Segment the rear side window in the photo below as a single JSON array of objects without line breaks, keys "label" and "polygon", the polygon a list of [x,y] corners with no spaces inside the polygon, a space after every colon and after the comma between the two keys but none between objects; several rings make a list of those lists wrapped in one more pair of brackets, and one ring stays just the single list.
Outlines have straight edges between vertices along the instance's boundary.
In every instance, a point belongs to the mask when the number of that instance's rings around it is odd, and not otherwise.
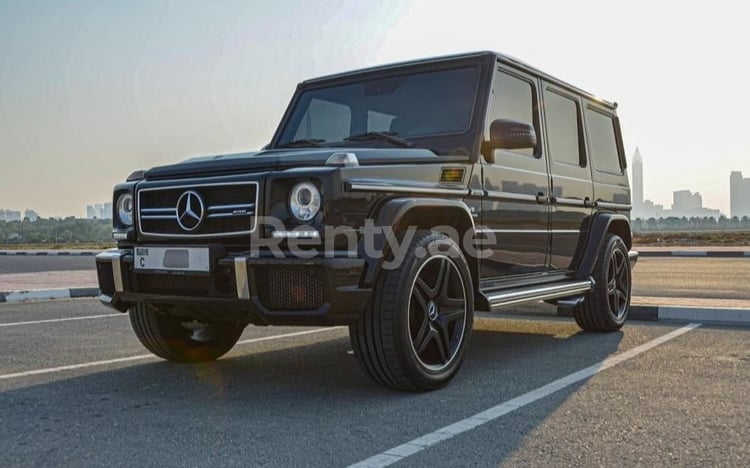
[{"label": "rear side window", "polygon": [[600,171],[621,174],[622,168],[618,151],[617,137],[615,131],[615,123],[612,117],[591,109],[586,109],[585,113],[591,148],[591,159],[596,169]]},{"label": "rear side window", "polygon": [[[502,119],[508,119],[525,123],[537,128],[534,117],[534,101],[533,88],[531,83],[506,73],[500,71],[496,73],[493,85],[494,93],[493,106],[491,114],[491,120]],[[527,155],[532,156],[536,153],[532,147],[525,149],[515,149],[510,151]]]},{"label": "rear side window", "polygon": [[586,165],[581,149],[580,140],[581,135],[578,105],[576,101],[550,90],[544,90],[544,105],[549,151],[549,157],[558,162],[580,166]]}]

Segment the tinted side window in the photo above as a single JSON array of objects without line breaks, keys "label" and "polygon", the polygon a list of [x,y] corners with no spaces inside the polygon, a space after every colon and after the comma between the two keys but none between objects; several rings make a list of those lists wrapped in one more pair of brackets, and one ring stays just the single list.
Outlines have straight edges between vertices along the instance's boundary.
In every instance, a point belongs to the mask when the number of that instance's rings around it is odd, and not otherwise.
[{"label": "tinted side window", "polygon": [[[495,74],[493,86],[494,93],[493,98],[493,104],[490,121],[497,119],[509,119],[529,124],[537,128],[534,116],[534,101],[533,88],[531,83],[501,71]],[[531,148],[526,149],[516,149],[511,151],[532,156],[536,151]]]},{"label": "tinted side window", "polygon": [[622,174],[622,169],[618,152],[618,147],[615,129],[614,118],[591,109],[586,109],[585,113],[591,148],[591,159],[596,169],[602,171]]},{"label": "tinted side window", "polygon": [[585,161],[581,153],[578,105],[576,101],[549,90],[544,90],[544,106],[548,141],[549,155],[554,161],[576,165],[585,166]]}]

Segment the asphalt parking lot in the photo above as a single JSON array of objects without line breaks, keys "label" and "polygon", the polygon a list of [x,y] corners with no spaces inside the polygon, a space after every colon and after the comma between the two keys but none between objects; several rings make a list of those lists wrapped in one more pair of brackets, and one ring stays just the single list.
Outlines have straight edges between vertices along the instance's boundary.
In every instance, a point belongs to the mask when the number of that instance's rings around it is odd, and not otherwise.
[{"label": "asphalt parking lot", "polygon": [[619,334],[583,334],[571,319],[480,317],[464,367],[448,388],[425,394],[400,393],[376,387],[357,369],[345,329],[247,328],[242,343],[218,362],[198,365],[174,365],[149,356],[130,330],[128,319],[87,299],[0,305],[0,465],[301,466],[345,466],[361,462],[415,466],[464,466],[593,464],[598,465],[746,465],[750,457],[747,441],[750,436],[750,329],[676,323],[629,323]]}]

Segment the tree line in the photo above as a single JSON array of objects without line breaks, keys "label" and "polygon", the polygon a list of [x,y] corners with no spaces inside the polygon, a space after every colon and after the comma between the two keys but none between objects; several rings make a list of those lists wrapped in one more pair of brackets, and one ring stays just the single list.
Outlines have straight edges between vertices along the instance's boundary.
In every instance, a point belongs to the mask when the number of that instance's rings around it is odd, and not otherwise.
[{"label": "tree line", "polygon": [[62,219],[40,218],[32,222],[27,219],[20,221],[0,221],[0,243],[9,244],[31,243],[38,244],[44,244],[90,242],[111,242],[112,219],[84,219],[72,217]]},{"label": "tree line", "polygon": [[740,218],[736,216],[729,218],[721,215],[719,218],[711,217],[677,217],[655,218],[642,219],[638,218],[631,221],[632,231],[637,232],[666,231],[735,230],[750,230],[750,217],[744,216]]}]

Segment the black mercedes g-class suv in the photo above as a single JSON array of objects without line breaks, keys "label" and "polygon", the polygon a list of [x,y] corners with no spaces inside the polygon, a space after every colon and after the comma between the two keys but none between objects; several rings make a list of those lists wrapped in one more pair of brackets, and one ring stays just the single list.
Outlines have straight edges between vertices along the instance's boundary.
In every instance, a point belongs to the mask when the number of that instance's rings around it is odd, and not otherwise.
[{"label": "black mercedes g-class suv", "polygon": [[631,250],[630,191],[616,106],[509,57],[489,51],[377,67],[301,82],[270,143],[260,152],[201,157],[132,174],[113,190],[113,236],[118,246],[96,257],[101,302],[129,314],[137,337],[153,354],[172,361],[191,362],[216,359],[234,346],[246,325],[348,325],[353,350],[363,370],[380,384],[397,389],[428,390],[444,386],[459,370],[470,338],[475,310],[490,311],[531,301],[547,301],[570,311],[583,330],[618,331],[629,313],[632,268],[638,255]]}]

